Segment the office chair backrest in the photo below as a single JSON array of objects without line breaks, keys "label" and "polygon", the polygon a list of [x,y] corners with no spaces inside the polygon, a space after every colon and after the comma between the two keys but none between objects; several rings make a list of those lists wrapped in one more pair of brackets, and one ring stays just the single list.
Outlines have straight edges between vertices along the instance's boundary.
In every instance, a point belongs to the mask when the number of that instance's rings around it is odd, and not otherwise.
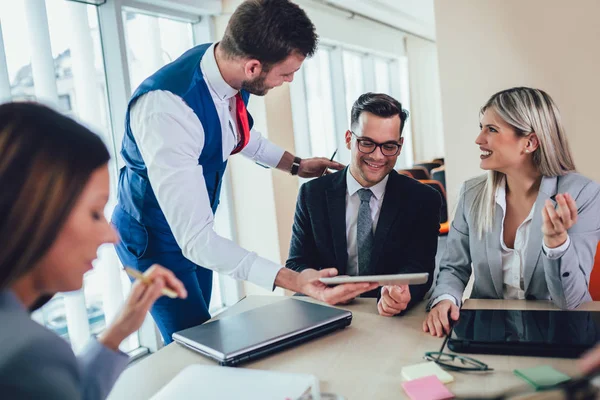
[{"label": "office chair backrest", "polygon": [[435,180],[440,182],[444,188],[445,190],[446,188],[445,173],[445,166],[441,166],[441,167],[433,169],[431,172],[431,179]]},{"label": "office chair backrest", "polygon": [[412,167],[414,168],[409,168],[404,170],[407,171],[411,173],[414,179],[421,180],[428,180],[431,178],[427,169],[423,167]]},{"label": "office chair backrest", "polygon": [[422,167],[426,168],[429,173],[431,173],[431,170],[435,168],[439,168],[442,164],[439,164],[441,163],[430,161],[432,162],[423,162],[415,164],[414,163],[414,167]]}]

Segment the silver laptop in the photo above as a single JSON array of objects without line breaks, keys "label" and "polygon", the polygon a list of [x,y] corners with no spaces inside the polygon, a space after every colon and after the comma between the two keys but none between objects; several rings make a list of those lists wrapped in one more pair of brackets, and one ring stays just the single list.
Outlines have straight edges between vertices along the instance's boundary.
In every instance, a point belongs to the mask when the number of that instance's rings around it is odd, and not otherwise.
[{"label": "silver laptop", "polygon": [[201,325],[177,332],[172,335],[174,341],[215,360],[221,365],[232,366],[254,360],[323,335],[350,325],[352,318],[352,313],[347,311],[294,299],[286,299],[273,304],[257,308],[232,316],[226,317]]}]

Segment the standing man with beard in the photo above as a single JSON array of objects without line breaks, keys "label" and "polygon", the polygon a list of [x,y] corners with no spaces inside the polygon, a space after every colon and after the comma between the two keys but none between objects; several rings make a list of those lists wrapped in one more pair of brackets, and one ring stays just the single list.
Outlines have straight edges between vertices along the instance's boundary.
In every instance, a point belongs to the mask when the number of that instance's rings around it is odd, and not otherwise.
[{"label": "standing man with beard", "polygon": [[432,284],[439,229],[441,198],[436,191],[417,181],[397,173],[394,168],[403,144],[402,131],[407,121],[408,113],[399,102],[386,94],[366,93],[357,99],[351,110],[351,127],[345,134],[345,143],[351,154],[351,164],[345,170],[305,183],[299,192],[287,267],[298,272],[335,266],[342,274],[353,276],[428,272],[430,276],[426,285],[400,286],[388,285],[363,295],[363,297],[378,297],[377,311],[384,316],[397,315],[422,299]]},{"label": "standing man with beard", "polygon": [[151,311],[165,341],[169,344],[173,332],[203,323],[210,318],[208,308],[211,296],[213,270],[241,280],[247,280],[271,290],[277,285],[334,304],[346,300],[373,288],[371,284],[347,285],[329,288],[317,281],[319,277],[336,275],[336,270],[295,272],[286,269],[217,235],[213,228],[213,217],[219,203],[220,189],[228,158],[238,152],[259,162],[302,177],[320,176],[326,168],[341,169],[342,165],[323,158],[300,159],[271,143],[253,128],[253,121],[246,108],[250,94],[264,96],[270,89],[291,81],[305,59],[315,52],[317,41],[315,28],[303,10],[289,0],[247,0],[232,15],[221,42],[196,46],[145,80],[132,95],[126,115],[126,129],[121,152],[126,166],[120,171],[118,204],[111,219],[122,239],[115,249],[123,264],[144,271],[156,263],[167,267],[183,282],[188,292],[187,300],[160,298]]}]

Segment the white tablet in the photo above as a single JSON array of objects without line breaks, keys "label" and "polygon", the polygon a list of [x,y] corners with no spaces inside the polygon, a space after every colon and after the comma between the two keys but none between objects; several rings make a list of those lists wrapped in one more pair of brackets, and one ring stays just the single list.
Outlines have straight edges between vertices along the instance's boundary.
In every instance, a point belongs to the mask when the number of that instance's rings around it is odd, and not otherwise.
[{"label": "white tablet", "polygon": [[427,282],[429,274],[427,273],[413,273],[411,274],[376,275],[354,276],[350,276],[344,275],[332,277],[320,278],[320,281],[328,285],[333,285],[349,283],[374,282],[377,282],[381,285],[415,285],[424,284]]}]

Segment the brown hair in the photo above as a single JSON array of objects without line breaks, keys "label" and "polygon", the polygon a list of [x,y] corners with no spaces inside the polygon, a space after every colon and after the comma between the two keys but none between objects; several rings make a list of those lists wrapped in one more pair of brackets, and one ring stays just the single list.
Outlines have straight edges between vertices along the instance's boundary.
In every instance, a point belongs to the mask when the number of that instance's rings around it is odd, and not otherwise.
[{"label": "brown hair", "polygon": [[39,104],[31,103],[9,103],[0,106],[0,187],[2,191],[0,198],[0,290],[7,288],[17,279],[30,271],[51,246],[68,217],[93,171],[107,163],[110,157],[107,148],[98,136],[73,120]]},{"label": "brown hair", "polygon": [[297,52],[306,57],[311,57],[316,50],[318,39],[314,26],[304,11],[296,4],[289,0],[247,0],[238,6],[229,21],[220,45],[228,57],[245,57],[257,59],[263,64],[263,70],[268,71],[273,65],[285,60],[292,52]]}]

